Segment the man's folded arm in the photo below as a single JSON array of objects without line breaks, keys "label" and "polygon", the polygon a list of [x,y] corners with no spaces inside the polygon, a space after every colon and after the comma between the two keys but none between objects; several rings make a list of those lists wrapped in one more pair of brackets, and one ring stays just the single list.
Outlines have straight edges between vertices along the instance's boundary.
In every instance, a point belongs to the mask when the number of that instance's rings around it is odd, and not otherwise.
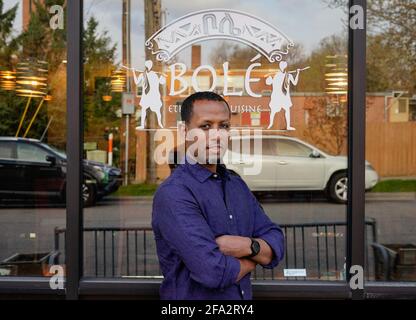
[{"label": "man's folded arm", "polygon": [[281,229],[277,224],[273,223],[270,219],[266,214],[256,198],[252,194],[252,201],[254,213],[254,230],[253,237],[261,239],[265,241],[273,251],[273,256],[269,264],[261,264],[265,268],[272,269],[277,266],[279,262],[283,259],[284,255],[284,242],[285,240],[284,235]]},{"label": "man's folded arm", "polygon": [[221,289],[225,288],[233,284],[239,280],[240,268],[240,260],[231,256],[226,256],[220,252],[213,233],[201,212],[199,207],[188,190],[185,187],[179,186],[166,185],[159,188],[155,196],[153,204],[153,227],[158,228],[163,238],[180,257],[191,273],[191,278],[197,282],[208,288]]}]

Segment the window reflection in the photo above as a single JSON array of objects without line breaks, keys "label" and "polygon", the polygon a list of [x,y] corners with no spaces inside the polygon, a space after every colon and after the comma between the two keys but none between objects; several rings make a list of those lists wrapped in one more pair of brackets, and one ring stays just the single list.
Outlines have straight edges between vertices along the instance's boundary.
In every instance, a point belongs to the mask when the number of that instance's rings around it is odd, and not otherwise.
[{"label": "window reflection", "polygon": [[[183,158],[178,130],[181,102],[196,89],[209,90],[225,95],[232,111],[231,128],[237,139],[248,140],[246,150],[240,142],[240,150],[232,150],[232,142],[227,153],[237,155],[227,166],[243,178],[258,198],[267,214],[285,229],[287,242],[287,254],[284,261],[272,271],[259,268],[251,275],[255,279],[322,280],[345,280],[345,216],[347,155],[347,134],[346,71],[347,35],[342,20],[347,16],[343,9],[319,6],[321,22],[311,21],[307,27],[279,20],[266,9],[272,5],[281,10],[289,10],[286,6],[293,6],[292,1],[281,5],[263,1],[254,6],[250,1],[245,2],[247,13],[260,17],[288,34],[295,43],[285,58],[287,65],[285,69],[292,77],[290,119],[282,108],[277,111],[269,128],[271,117],[270,103],[273,93],[273,86],[265,80],[278,74],[279,62],[271,62],[252,47],[232,40],[214,39],[187,45],[168,62],[159,62],[146,45],[146,39],[165,25],[189,13],[210,8],[209,4],[198,1],[190,3],[163,1],[151,5],[139,0],[132,1],[129,13],[131,23],[129,32],[127,15],[122,15],[122,3],[86,1],[84,16],[86,28],[85,46],[85,96],[84,148],[86,159],[108,166],[111,158],[111,170],[119,170],[123,184],[107,195],[97,198],[96,205],[84,209],[84,273],[89,276],[106,277],[161,277],[153,234],[150,228],[152,197],[158,185],[164,181],[179,164],[169,163],[161,159],[179,160]],[[160,121],[156,109],[143,110],[143,97],[158,89],[162,102]],[[290,10],[293,22],[316,9],[310,2],[305,1],[303,9]],[[134,113],[126,112],[122,102],[123,92],[134,92]],[[327,72],[343,73],[336,82],[339,90],[328,91]],[[152,72],[165,80],[158,86],[150,88],[148,78]],[[222,6],[234,10],[240,10],[233,1],[223,1]],[[114,84],[117,79],[125,79],[120,90],[116,90]],[[262,167],[255,175],[247,174],[255,165]],[[254,130],[261,130],[262,136],[256,139]],[[367,228],[369,236],[373,227],[371,222]],[[64,230],[60,230],[59,238],[63,239]],[[292,126],[297,130],[285,130]],[[377,180],[375,172],[372,177]]]},{"label": "window reflection", "polygon": [[52,5],[60,6],[65,13],[65,1],[40,1],[2,0],[0,4],[0,31],[1,35],[0,46],[0,211],[0,276],[50,276],[56,273],[52,267],[60,270],[60,277],[65,277],[65,251],[55,245],[55,228],[65,228],[65,210],[64,206],[66,171],[65,157],[60,152],[55,152],[55,148],[66,149],[66,48],[65,29],[55,29],[51,27],[49,8]]}]

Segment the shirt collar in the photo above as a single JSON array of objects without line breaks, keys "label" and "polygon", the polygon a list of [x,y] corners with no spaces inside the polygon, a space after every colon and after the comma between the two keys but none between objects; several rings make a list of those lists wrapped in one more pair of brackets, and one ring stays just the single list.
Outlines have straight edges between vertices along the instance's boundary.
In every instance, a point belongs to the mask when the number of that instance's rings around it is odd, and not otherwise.
[{"label": "shirt collar", "polygon": [[227,180],[230,179],[229,173],[225,165],[223,164],[218,164],[217,167],[217,173],[221,176],[226,178]]},{"label": "shirt collar", "polygon": [[[185,157],[185,166],[198,181],[203,182],[204,182],[209,178],[215,174],[200,164],[188,159],[188,157]],[[218,174],[222,177],[229,179],[229,173],[224,164],[218,164],[217,167],[217,174]]]}]

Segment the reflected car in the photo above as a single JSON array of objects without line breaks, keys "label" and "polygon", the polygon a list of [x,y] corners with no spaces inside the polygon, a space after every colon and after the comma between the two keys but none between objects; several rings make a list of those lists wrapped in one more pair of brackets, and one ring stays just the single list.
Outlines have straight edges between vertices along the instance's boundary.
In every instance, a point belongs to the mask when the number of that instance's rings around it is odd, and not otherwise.
[{"label": "reflected car", "polygon": [[[224,157],[224,162],[228,168],[241,176],[253,192],[272,191],[304,191],[315,190],[324,191],[330,200],[339,203],[347,203],[347,175],[348,159],[344,156],[332,156],[320,150],[314,146],[296,138],[284,136],[255,136],[237,136],[231,137],[229,147]],[[379,180],[378,174],[367,160],[365,166],[365,190],[371,190]],[[259,169],[254,175],[250,173],[256,163]],[[256,153],[256,147],[261,146],[261,151]],[[240,150],[234,146],[241,146]]]},{"label": "reflected car", "polygon": [[[66,189],[67,158],[64,152],[38,140],[22,138],[0,137],[0,200],[13,199],[39,199],[43,197],[65,201]],[[117,191],[122,182],[121,170],[98,162],[83,160],[83,176],[82,193],[83,201],[86,206],[94,205],[96,201],[105,196]]]}]

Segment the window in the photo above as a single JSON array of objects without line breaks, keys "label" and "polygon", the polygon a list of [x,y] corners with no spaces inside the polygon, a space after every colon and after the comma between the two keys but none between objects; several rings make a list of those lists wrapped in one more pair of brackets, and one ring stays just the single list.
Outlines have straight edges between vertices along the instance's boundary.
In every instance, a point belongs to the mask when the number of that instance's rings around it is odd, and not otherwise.
[{"label": "window", "polygon": [[280,139],[279,139],[277,143],[277,153],[279,156],[298,157],[308,157],[311,155],[312,151],[310,148],[297,142],[288,140]]},{"label": "window", "polygon": [[408,99],[398,99],[398,113],[407,113],[407,111]]},{"label": "window", "polygon": [[67,57],[66,22],[63,29],[51,27],[49,7],[55,5],[66,13],[66,1],[36,1],[0,0],[0,31],[1,35],[0,48],[0,200],[0,287],[4,277],[38,277],[27,283],[27,287],[54,274],[58,270],[60,279],[65,280],[65,250],[61,247],[56,246],[55,238],[65,230],[66,223],[65,194],[65,167],[46,162],[46,156],[50,153],[41,146],[47,146],[66,149],[66,71]]},{"label": "window", "polygon": [[[237,93],[243,91],[244,91],[244,80],[245,80],[244,76],[233,76],[229,75],[227,78],[227,92]],[[217,85],[216,90],[219,94],[223,94],[224,82],[224,78],[220,76],[217,80]]]},{"label": "window", "polygon": [[[162,276],[151,226],[152,200],[148,198],[171,173],[171,168],[163,159],[169,159],[169,148],[162,150],[164,145],[178,138],[177,128],[180,117],[178,103],[197,89],[208,90],[216,77],[214,90],[223,94],[228,92],[226,99],[233,111],[231,119],[232,130],[238,135],[242,156],[231,169],[238,173],[253,192],[273,195],[271,200],[258,198],[271,219],[285,228],[289,248],[283,262],[274,270],[263,270],[259,265],[252,279],[287,280],[321,280],[336,281],[345,278],[344,272],[346,231],[345,199],[336,198],[335,185],[345,183],[345,176],[326,172],[322,161],[299,161],[311,154],[311,149],[295,141],[280,139],[281,135],[299,139],[339,156],[339,170],[345,174],[348,165],[341,160],[347,153],[346,129],[347,119],[343,113],[335,117],[327,117],[326,105],[346,100],[346,92],[326,94],[325,72],[314,74],[311,69],[325,70],[327,56],[338,56],[344,59],[347,54],[347,36],[343,21],[348,15],[340,8],[322,10],[322,6],[306,0],[299,3],[272,4],[279,10],[285,10],[292,15],[290,21],[304,21],[304,16],[320,12],[321,20],[311,20],[305,25],[284,22],[272,13],[270,1],[246,2],[247,15],[241,14],[241,4],[232,1],[224,0],[219,7],[228,8],[234,24],[223,21],[225,37],[214,34],[191,43],[184,35],[194,30],[180,27],[182,36],[176,39],[175,48],[167,46],[162,50],[172,50],[170,60],[155,54],[158,41],[153,43],[152,33],[192,12],[213,9],[210,3],[197,2],[188,6],[178,6],[176,1],[131,1],[131,31],[124,29],[123,15],[114,14],[111,25],[108,19],[108,12],[121,12],[118,4],[107,1],[101,2],[86,0],[84,22],[86,34],[96,36],[84,39],[85,55],[84,73],[85,81],[97,84],[96,78],[107,78],[119,72],[124,72],[124,81],[120,91],[115,86],[95,88],[85,87],[83,142],[94,142],[97,147],[93,158],[89,149],[88,160],[99,161],[103,171],[117,173],[108,175],[108,182],[95,181],[94,188],[89,192],[90,206],[84,208],[84,275],[90,277],[120,278],[124,277],[151,278]],[[287,46],[291,53],[282,57],[285,63],[275,61],[259,48],[262,44],[254,39],[250,42],[235,37],[248,19],[253,26],[251,35],[271,26],[289,43],[275,42],[274,46]],[[134,110],[142,116],[137,120],[127,113],[119,114],[122,92],[134,91]],[[283,97],[282,69],[292,81],[289,88],[291,101],[282,106],[276,97]],[[170,12],[153,20],[154,26],[146,26],[145,9],[155,13]],[[329,184],[334,188],[332,202],[327,204],[325,188]],[[214,13],[216,21],[213,28],[230,15]],[[144,82],[132,81],[133,73],[122,66],[136,69],[134,77],[143,77]],[[247,173],[251,165],[260,165],[260,170],[254,175]],[[122,41],[130,38],[133,45],[125,47]],[[211,28],[212,15],[206,15],[201,22],[208,20]],[[243,138],[242,127],[249,130],[249,137]],[[304,120],[305,110],[310,110],[307,125]],[[305,30],[322,30],[318,33],[303,34]],[[255,138],[255,129],[263,130],[259,138]],[[296,191],[296,202],[287,194]],[[332,215],[324,211],[323,206],[330,206]],[[161,39],[170,39],[170,34],[160,34]],[[319,202],[310,202],[308,197],[318,197]],[[144,26],[145,34],[137,29],[139,24]],[[254,155],[255,163],[243,155]],[[286,201],[284,210],[278,201]],[[196,80],[198,88],[193,87],[192,79]],[[293,50],[290,42],[300,48]],[[242,141],[250,144],[246,150]],[[224,77],[228,77],[225,91]],[[175,93],[186,87],[182,94]],[[279,159],[281,155],[292,159]],[[227,35],[232,24],[233,32]]]},{"label": "window", "polygon": [[[416,222],[416,200],[413,195],[416,190],[416,152],[416,123],[411,121],[410,108],[415,91],[415,75],[410,71],[415,69],[415,55],[402,46],[407,36],[405,31],[401,29],[400,23],[409,23],[411,19],[406,19],[408,11],[404,5],[392,6],[388,5],[384,10],[390,10],[393,6],[399,20],[390,24],[384,19],[379,19],[383,15],[377,11],[369,12],[376,20],[370,19],[371,23],[369,27],[377,27],[387,23],[389,27],[367,36],[367,90],[366,147],[365,154],[367,162],[365,177],[366,186],[365,203],[366,221],[375,223],[375,240],[366,243],[366,271],[371,282],[376,281],[401,282],[416,282],[416,240],[414,229]],[[389,117],[384,121],[379,121],[376,110],[384,105],[384,101],[390,101],[387,107],[391,109]],[[400,63],[389,65],[388,73],[377,73],[386,66],[390,56],[393,51],[400,57]],[[394,33],[398,38],[399,50],[393,50],[390,45],[398,43],[390,37]],[[393,80],[389,75],[399,72],[398,77]],[[382,38],[387,40],[381,44],[378,40]],[[386,84],[379,88],[381,82]]]},{"label": "window", "polygon": [[[188,67],[182,79],[190,79],[194,66],[210,63],[220,76],[223,62],[228,61],[230,73],[245,71],[250,63],[262,63],[251,75],[260,81],[248,81],[252,92],[264,95],[259,99],[249,95],[244,82],[244,95],[227,97],[233,109],[232,127],[241,133],[247,111],[259,105],[263,129],[267,128],[270,118],[275,116],[267,134],[296,138],[335,156],[322,159],[311,159],[307,167],[304,162],[307,147],[300,143],[282,148],[291,160],[278,162],[272,157],[262,158],[262,169],[254,177],[241,171],[242,177],[253,191],[267,214],[284,229],[287,241],[285,258],[275,270],[265,270],[259,267],[251,275],[253,281],[264,280],[258,288],[268,286],[268,280],[284,286],[288,280],[302,288],[304,281],[319,280],[318,291],[324,297],[336,287],[345,291],[347,244],[354,244],[353,254],[359,255],[361,246],[365,248],[365,286],[370,295],[374,280],[396,282],[393,286],[410,292],[412,285],[402,282],[415,281],[414,197],[414,132],[413,123],[392,116],[401,106],[385,109],[385,119],[380,118],[387,92],[398,90],[412,94],[414,80],[402,66],[410,66],[415,61],[406,47],[388,42],[407,38],[406,29],[392,25],[387,28],[374,28],[379,34],[367,34],[367,73],[366,136],[354,137],[354,145],[347,146],[347,98],[344,78],[340,79],[342,90],[336,90],[323,70],[339,66],[327,60],[348,57],[345,23],[349,8],[316,4],[305,0],[303,5],[289,1],[271,6],[269,1],[243,1],[237,5],[233,1],[223,0],[220,7],[246,11],[290,34],[300,45],[288,61],[288,72],[311,65],[314,72],[307,76],[302,70],[296,89],[292,87],[292,105],[288,113],[281,107],[272,117],[270,107],[272,85],[265,86],[265,78],[278,69],[277,62],[269,63],[246,45],[219,39],[201,41],[200,60],[188,46],[168,63],[182,62]],[[81,179],[83,210],[72,207],[69,212],[74,221],[81,215],[83,242],[69,254],[72,266],[82,265],[81,275],[89,277],[88,284],[79,291],[76,273],[68,278],[66,293],[72,297],[91,291],[116,294],[122,286],[130,294],[129,284],[139,289],[143,278],[161,280],[162,276],[150,225],[152,197],[157,186],[171,174],[168,164],[157,164],[154,151],[163,141],[155,139],[158,117],[154,107],[143,114],[143,96],[148,88],[136,87],[125,67],[137,67],[138,74],[151,69],[160,76],[169,74],[168,64],[156,60],[144,44],[154,31],[191,12],[212,8],[210,3],[197,2],[178,7],[178,1],[151,1],[133,0],[129,14],[122,15],[121,6],[113,1],[84,0],[84,58],[68,68],[70,74],[84,64],[83,141],[75,141],[86,150],[82,170],[85,179]],[[76,43],[77,33],[65,38],[66,29],[50,31],[48,9],[42,2],[35,8],[17,0],[2,0],[0,30],[14,30],[1,35],[6,49],[0,56],[0,161],[16,158],[18,151],[1,138],[39,139],[53,150],[65,150],[72,137],[66,137],[66,74],[67,70],[66,41]],[[11,286],[9,277],[20,277],[16,289],[25,293],[24,284],[38,286],[38,279],[25,280],[24,276],[51,276],[51,266],[56,266],[65,274],[74,270],[66,268],[65,235],[74,240],[76,223],[66,223],[66,210],[63,206],[66,166],[10,168],[4,166],[0,165],[0,291]],[[366,213],[364,243],[359,243],[354,235],[347,239],[347,220],[344,194],[356,190],[353,184],[348,191],[347,175],[348,167],[346,155],[354,154],[366,139]],[[170,85],[168,81],[159,85],[163,131],[174,130],[180,115],[171,106],[180,98],[169,95]],[[17,80],[19,70],[28,68],[33,71],[48,70],[47,85],[35,83],[46,92]],[[273,146],[275,139],[251,140],[251,144],[261,144],[264,154],[271,155],[279,154],[281,148]],[[135,92],[133,114],[126,108],[122,109],[123,92]],[[273,14],[277,10],[290,12],[290,20],[282,22]],[[33,150],[22,150],[22,157],[34,159],[39,154]],[[154,11],[153,26],[145,19],[144,10]],[[129,34],[123,17],[130,16],[134,26]],[[362,44],[352,35],[353,46],[348,47],[360,52]],[[73,10],[78,2],[56,1],[56,5],[71,6]],[[48,179],[47,191],[32,182]],[[404,63],[392,65],[389,59],[398,55]],[[328,164],[337,170],[329,176],[325,170]],[[389,292],[391,286],[381,284],[376,288]],[[405,6],[392,4],[395,11],[407,10]],[[316,16],[320,19],[311,19],[300,26],[305,16]],[[363,76],[362,72],[352,60],[354,71]],[[37,36],[47,39],[40,48]],[[384,10],[370,10],[369,14],[376,15]],[[94,81],[100,78],[111,78],[110,82]],[[100,283],[100,289],[95,288],[94,276]],[[68,127],[81,125],[73,119]],[[78,17],[67,16],[69,24]],[[67,166],[74,168],[76,164],[68,160]],[[16,46],[15,38],[24,42]],[[194,92],[189,85],[185,93]],[[335,109],[328,110],[327,105],[335,105]],[[361,202],[354,196],[352,204]],[[372,24],[381,20],[369,18]],[[71,113],[79,111],[71,105]],[[316,283],[306,291],[314,291]],[[305,35],[305,29],[315,31]],[[101,278],[113,278],[108,283]],[[328,291],[328,281],[334,281]],[[294,128],[285,127],[290,121]],[[79,251],[84,254],[79,262]],[[140,113],[143,117],[131,116]]]},{"label": "window", "polygon": [[416,121],[416,99],[414,98],[409,101],[409,121]]},{"label": "window", "polygon": [[43,162],[47,162],[45,157],[49,155],[50,154],[41,148],[28,143],[17,143],[17,159],[20,161],[24,161]]},{"label": "window", "polygon": [[13,159],[15,158],[14,154],[15,144],[14,142],[10,142],[0,141],[0,158],[3,159]]},{"label": "window", "polygon": [[[243,138],[241,139],[235,139],[239,142],[237,142],[240,146],[241,153],[247,155],[260,155],[275,156],[276,154],[274,146],[272,139],[251,139]],[[230,139],[229,145],[229,149],[232,150],[234,142]]]}]

